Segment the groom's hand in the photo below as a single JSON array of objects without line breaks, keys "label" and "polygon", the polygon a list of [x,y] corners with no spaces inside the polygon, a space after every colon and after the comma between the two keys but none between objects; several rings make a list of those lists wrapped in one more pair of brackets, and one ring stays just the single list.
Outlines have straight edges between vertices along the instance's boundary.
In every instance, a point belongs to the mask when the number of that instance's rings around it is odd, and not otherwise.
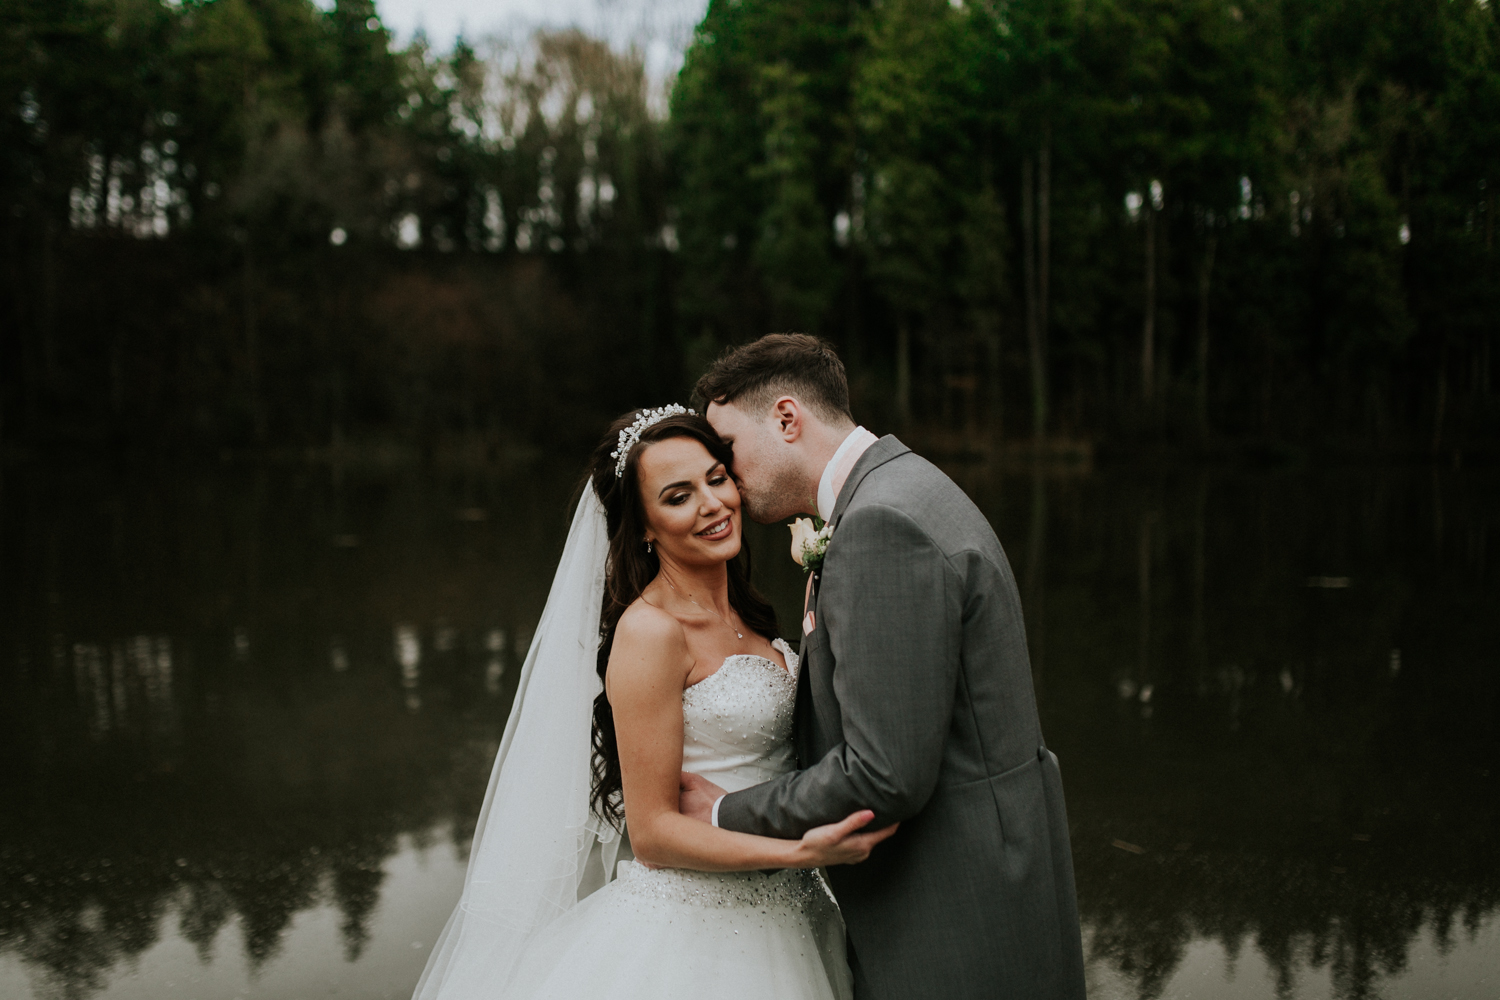
[{"label": "groom's hand", "polygon": [[712,822],[712,809],[715,801],[726,794],[724,790],[701,776],[683,771],[680,776],[680,791],[679,810],[682,815],[708,823]]}]

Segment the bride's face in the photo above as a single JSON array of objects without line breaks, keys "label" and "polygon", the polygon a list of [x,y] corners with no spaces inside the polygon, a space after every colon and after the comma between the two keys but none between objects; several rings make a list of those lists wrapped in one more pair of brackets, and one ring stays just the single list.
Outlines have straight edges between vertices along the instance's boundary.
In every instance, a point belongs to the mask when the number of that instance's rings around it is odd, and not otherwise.
[{"label": "bride's face", "polygon": [[723,563],[736,556],[741,548],[740,494],[724,466],[693,438],[675,437],[649,445],[640,456],[637,471],[646,517],[646,535],[663,559],[682,564]]}]

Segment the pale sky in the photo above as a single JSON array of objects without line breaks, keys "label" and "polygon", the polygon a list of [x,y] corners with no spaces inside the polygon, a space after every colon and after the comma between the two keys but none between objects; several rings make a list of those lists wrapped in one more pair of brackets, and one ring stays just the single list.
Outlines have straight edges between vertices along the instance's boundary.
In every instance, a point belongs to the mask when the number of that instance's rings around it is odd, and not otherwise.
[{"label": "pale sky", "polygon": [[[436,49],[446,50],[461,32],[472,41],[493,33],[512,33],[536,26],[578,26],[621,47],[633,44],[645,52],[647,75],[660,85],[680,68],[683,53],[693,28],[706,11],[708,0],[375,0],[384,25],[395,33],[397,44],[408,43],[418,30],[423,30]],[[333,0],[318,0],[327,7]]]},{"label": "pale sky", "polygon": [[420,27],[438,47],[446,47],[461,32],[473,37],[522,25],[575,25],[622,42],[660,40],[680,47],[706,9],[707,0],[377,0],[377,7],[386,26],[396,32],[399,41],[407,42]]}]

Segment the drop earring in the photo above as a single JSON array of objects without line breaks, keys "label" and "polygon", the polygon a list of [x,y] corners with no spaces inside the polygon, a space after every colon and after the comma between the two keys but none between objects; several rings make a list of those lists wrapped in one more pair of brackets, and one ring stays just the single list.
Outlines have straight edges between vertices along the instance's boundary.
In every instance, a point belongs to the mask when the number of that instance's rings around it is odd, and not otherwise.
[{"label": "drop earring", "polygon": [[648,538],[645,543],[646,550],[649,556],[653,550],[651,541]]}]

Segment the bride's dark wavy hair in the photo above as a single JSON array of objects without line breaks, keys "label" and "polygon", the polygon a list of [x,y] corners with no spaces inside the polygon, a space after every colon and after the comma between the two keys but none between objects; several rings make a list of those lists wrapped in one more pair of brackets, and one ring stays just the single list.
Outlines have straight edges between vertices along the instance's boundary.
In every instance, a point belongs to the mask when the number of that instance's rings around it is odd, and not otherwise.
[{"label": "bride's dark wavy hair", "polygon": [[[604,680],[616,630],[623,613],[655,578],[661,567],[656,553],[647,551],[644,541],[647,523],[638,474],[639,459],[647,446],[678,436],[696,440],[728,468],[733,453],[704,417],[688,413],[668,417],[647,428],[628,454],[623,474],[617,478],[611,452],[617,449],[619,432],[633,423],[642,411],[632,410],[614,421],[593,453],[588,480],[605,509],[609,549],[600,621],[600,644],[597,661],[598,676]],[[591,804],[599,816],[619,830],[624,822],[621,769],[614,719],[606,691],[595,698],[593,715]],[[750,584],[750,556],[743,544],[739,555],[727,564],[729,603],[748,627],[770,640],[779,636],[774,609]]]}]

